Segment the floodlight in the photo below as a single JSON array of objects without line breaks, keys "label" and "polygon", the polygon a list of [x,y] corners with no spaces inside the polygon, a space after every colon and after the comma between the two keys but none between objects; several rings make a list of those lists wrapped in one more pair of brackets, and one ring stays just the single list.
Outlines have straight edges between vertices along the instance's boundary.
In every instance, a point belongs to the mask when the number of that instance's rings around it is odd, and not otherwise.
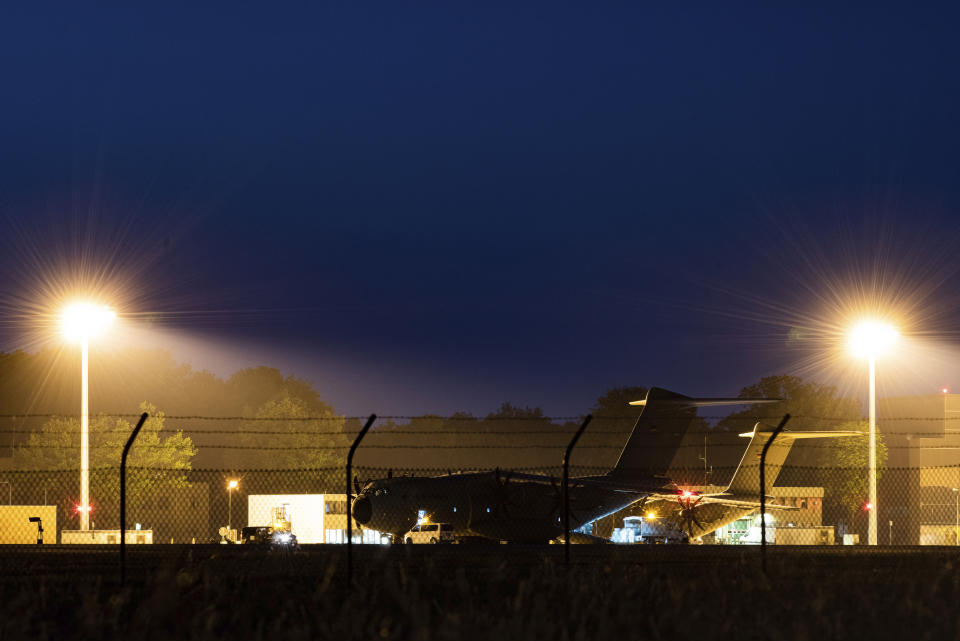
[{"label": "floodlight", "polygon": [[62,333],[65,338],[79,341],[81,349],[81,440],[80,447],[81,503],[76,510],[80,515],[80,528],[83,532],[89,529],[89,517],[91,510],[89,506],[89,422],[88,377],[89,341],[99,335],[115,319],[116,313],[105,305],[88,302],[79,301],[70,304],[63,308],[60,316]]},{"label": "floodlight", "polygon": [[876,437],[876,358],[891,349],[899,335],[898,331],[890,324],[874,319],[865,319],[852,326],[848,334],[848,348],[853,355],[867,360],[869,365],[868,404],[869,439],[868,484],[869,496],[864,508],[869,513],[868,534],[868,545],[877,545],[877,508]]},{"label": "floodlight", "polygon": [[858,357],[875,357],[888,351],[896,341],[899,335],[898,331],[891,325],[879,321],[867,320],[853,326],[848,335],[848,346],[851,352]]},{"label": "floodlight", "polygon": [[70,340],[91,338],[100,334],[106,326],[112,323],[116,315],[108,306],[85,302],[72,303],[64,308],[61,314],[61,328],[64,336]]}]

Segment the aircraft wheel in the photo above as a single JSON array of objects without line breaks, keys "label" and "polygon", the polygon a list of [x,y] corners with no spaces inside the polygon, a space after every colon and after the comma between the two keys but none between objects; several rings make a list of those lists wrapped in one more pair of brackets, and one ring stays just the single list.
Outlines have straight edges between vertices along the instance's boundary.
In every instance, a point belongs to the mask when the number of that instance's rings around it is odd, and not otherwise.
[{"label": "aircraft wheel", "polygon": [[412,538],[406,538],[405,541],[406,544],[411,545],[413,544],[413,542]]},{"label": "aircraft wheel", "polygon": [[437,544],[438,542],[438,541],[435,537],[431,537],[430,542],[432,544]]}]

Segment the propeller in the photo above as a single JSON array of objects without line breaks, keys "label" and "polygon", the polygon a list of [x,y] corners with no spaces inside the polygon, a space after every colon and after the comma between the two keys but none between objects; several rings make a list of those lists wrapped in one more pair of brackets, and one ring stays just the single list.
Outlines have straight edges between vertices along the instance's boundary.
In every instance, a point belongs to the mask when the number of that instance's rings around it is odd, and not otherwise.
[{"label": "propeller", "polygon": [[356,494],[359,495],[361,491],[361,485],[359,480],[357,476],[355,474],[353,477],[353,486]]},{"label": "propeller", "polygon": [[486,513],[486,508],[492,508],[493,518],[514,519],[511,509],[521,507],[515,500],[513,495],[515,491],[511,489],[513,476],[512,472],[501,473],[500,469],[496,468],[494,474],[494,481],[492,495],[492,507],[488,504],[484,507],[484,513]]},{"label": "propeller", "polygon": [[687,490],[683,490],[678,496],[677,499],[680,506],[680,511],[678,517],[678,526],[680,530],[684,532],[691,538],[695,537],[694,525],[701,531],[705,531],[706,528],[701,524],[696,515],[696,508],[702,500],[703,496]]},{"label": "propeller", "polygon": [[495,468],[494,510],[497,515],[512,519],[508,506],[512,473],[508,472],[504,475],[502,475],[499,468]]},{"label": "propeller", "polygon": [[[550,513],[556,515],[556,523],[562,527],[563,521],[563,491],[558,479],[551,477],[551,485],[554,491],[554,501],[551,506]],[[571,493],[571,503],[569,511],[570,512],[571,522],[576,523],[580,522],[580,518],[577,515],[572,504],[572,500],[573,492],[578,488],[583,486],[571,479],[568,486]]]}]

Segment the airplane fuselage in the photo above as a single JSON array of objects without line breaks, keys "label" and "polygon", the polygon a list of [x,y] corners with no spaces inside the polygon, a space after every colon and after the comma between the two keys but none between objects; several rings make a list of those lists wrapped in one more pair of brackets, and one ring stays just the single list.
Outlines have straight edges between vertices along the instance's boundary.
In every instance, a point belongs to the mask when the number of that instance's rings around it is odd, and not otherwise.
[{"label": "airplane fuselage", "polygon": [[[399,477],[374,481],[365,486],[354,502],[352,510],[355,519],[361,526],[394,534],[395,541],[416,523],[421,512],[432,522],[451,523],[457,536],[478,536],[498,540],[524,542],[544,542],[564,534],[561,485],[558,479],[548,476],[538,477],[524,476],[523,480],[513,479],[509,473],[479,472],[435,477]],[[570,479],[570,528],[575,529],[587,523],[622,509],[645,495],[638,493],[618,491],[591,485],[578,484],[576,479]]]}]

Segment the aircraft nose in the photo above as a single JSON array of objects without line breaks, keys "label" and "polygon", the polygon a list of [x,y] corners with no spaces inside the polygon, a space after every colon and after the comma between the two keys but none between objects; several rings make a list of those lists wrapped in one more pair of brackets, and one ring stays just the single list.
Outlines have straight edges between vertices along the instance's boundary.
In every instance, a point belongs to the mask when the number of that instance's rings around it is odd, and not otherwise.
[{"label": "aircraft nose", "polygon": [[352,513],[356,522],[362,525],[367,524],[371,519],[373,514],[372,503],[368,497],[364,496],[359,496],[354,502],[352,508]]}]

